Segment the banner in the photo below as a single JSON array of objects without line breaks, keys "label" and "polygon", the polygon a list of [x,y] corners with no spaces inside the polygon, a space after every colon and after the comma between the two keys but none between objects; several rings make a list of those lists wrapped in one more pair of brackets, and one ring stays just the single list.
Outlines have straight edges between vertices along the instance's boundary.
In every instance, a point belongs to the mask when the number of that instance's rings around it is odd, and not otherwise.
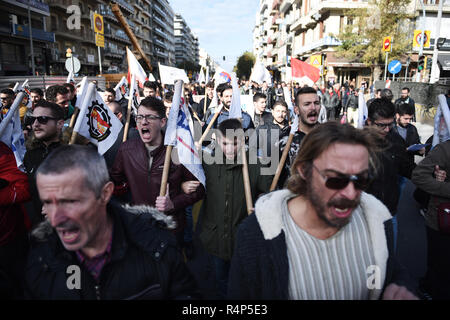
[{"label": "banner", "polygon": [[175,85],[175,92],[173,98],[166,129],[166,132],[164,140],[164,145],[171,145],[175,147],[177,151],[180,163],[188,169],[203,185],[206,189],[206,180],[201,160],[197,152],[191,130],[190,131],[189,120],[190,114],[188,108],[182,95],[183,91],[183,80],[178,80]]},{"label": "banner", "polygon": [[128,47],[125,49],[127,50],[128,72],[127,78],[130,84],[131,80],[131,76],[134,75],[137,81],[138,81],[139,87],[143,88],[144,82],[148,80],[148,78],[144,70],[134,55]]},{"label": "banner", "polygon": [[83,98],[80,110],[80,113],[75,124],[74,131],[88,139],[97,146],[99,155],[102,155],[115,143],[123,125],[120,120],[116,117],[105,103],[96,89],[95,84],[90,83]]},{"label": "banner", "polygon": [[166,84],[173,85],[177,80],[181,80],[185,83],[189,83],[189,80],[186,74],[185,70],[167,66],[159,64],[159,69],[161,82],[162,84]]}]

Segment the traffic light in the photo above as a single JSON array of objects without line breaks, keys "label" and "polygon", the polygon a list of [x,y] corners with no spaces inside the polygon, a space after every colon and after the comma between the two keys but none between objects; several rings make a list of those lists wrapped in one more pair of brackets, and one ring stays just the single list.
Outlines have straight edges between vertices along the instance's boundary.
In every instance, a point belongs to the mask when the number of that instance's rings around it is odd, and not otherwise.
[{"label": "traffic light", "polygon": [[426,60],[425,66],[426,64],[426,69],[431,70],[432,66],[432,59],[430,58],[426,58],[425,62]]},{"label": "traffic light", "polygon": [[424,55],[420,55],[422,56],[419,56],[418,63],[418,71],[422,71],[424,69],[425,65],[425,59],[426,59]]}]

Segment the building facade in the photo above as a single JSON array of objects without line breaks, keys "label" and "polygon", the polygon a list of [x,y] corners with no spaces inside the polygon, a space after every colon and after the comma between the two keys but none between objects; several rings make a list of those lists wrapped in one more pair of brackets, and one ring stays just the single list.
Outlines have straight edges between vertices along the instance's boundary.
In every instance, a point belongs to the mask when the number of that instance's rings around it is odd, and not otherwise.
[{"label": "building facade", "polygon": [[184,66],[190,63],[197,65],[199,64],[199,46],[198,37],[194,35],[184,19],[180,14],[175,14],[174,19],[175,50],[176,65],[184,68]]},{"label": "building facade", "polygon": [[[253,32],[253,52],[257,58],[263,62],[277,80],[290,80],[288,64],[288,57],[294,57],[313,64],[311,56],[315,57],[320,56],[322,65],[322,82],[331,81],[342,83],[349,82],[355,79],[357,86],[363,81],[371,82],[371,68],[357,61],[352,61],[338,56],[335,51],[340,44],[339,35],[344,30],[346,26],[353,23],[346,15],[346,10],[368,7],[367,0],[268,0],[261,0],[256,16],[255,26]],[[432,54],[434,41],[436,37],[436,21],[438,5],[440,0],[424,0],[426,15],[425,25],[427,30],[431,30],[431,47],[424,50],[424,54],[428,55]],[[401,61],[404,66],[399,76],[411,77],[417,70],[417,62],[418,58],[417,49],[411,48],[410,52],[405,52],[405,58]],[[412,40],[414,29],[422,29],[422,9],[419,0],[412,0],[407,10],[415,17],[411,22],[409,30]],[[450,48],[450,1],[447,7],[444,3],[440,37],[449,38],[444,46]],[[439,54],[443,65],[448,58],[448,67],[450,71],[450,58],[443,54]],[[407,56],[411,57],[407,74],[406,72]]]},{"label": "building facade", "polygon": [[35,73],[40,74],[50,73],[51,65],[51,48],[55,40],[55,34],[48,28],[47,21],[50,14],[49,6],[44,2],[36,0],[2,0],[0,3],[0,76],[9,76],[32,75],[30,35],[30,21],[31,23],[31,33],[33,42],[33,46]]}]

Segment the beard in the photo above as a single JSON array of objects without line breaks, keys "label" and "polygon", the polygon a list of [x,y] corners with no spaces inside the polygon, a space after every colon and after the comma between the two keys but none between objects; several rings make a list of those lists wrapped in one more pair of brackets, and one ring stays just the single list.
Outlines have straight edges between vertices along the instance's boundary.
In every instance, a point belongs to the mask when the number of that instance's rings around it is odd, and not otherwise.
[{"label": "beard", "polygon": [[317,121],[314,123],[312,123],[308,122],[307,118],[311,116],[317,116],[318,118],[319,113],[315,111],[309,111],[308,113],[304,114],[303,115],[300,111],[299,115],[300,121],[305,125],[310,127],[314,127],[317,123],[319,121]]},{"label": "beard", "polygon": [[334,206],[341,208],[350,208],[355,209],[360,203],[360,196],[355,200],[351,200],[344,198],[331,199],[326,203],[323,201],[320,195],[320,192],[313,187],[311,179],[307,179],[307,189],[306,196],[314,208],[317,213],[318,217],[323,221],[329,226],[335,228],[340,229],[347,225],[350,221],[352,214],[345,218],[331,217],[333,218],[328,217],[326,213],[328,212],[330,208]]}]

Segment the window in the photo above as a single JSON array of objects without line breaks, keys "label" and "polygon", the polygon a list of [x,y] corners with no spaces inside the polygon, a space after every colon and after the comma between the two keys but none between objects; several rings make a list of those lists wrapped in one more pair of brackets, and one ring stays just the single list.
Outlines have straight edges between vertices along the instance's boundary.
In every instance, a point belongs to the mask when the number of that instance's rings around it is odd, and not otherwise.
[{"label": "window", "polygon": [[2,55],[1,59],[3,63],[16,64],[25,64],[24,52],[24,48],[21,46],[15,44],[5,43],[1,43],[1,49],[0,51]]}]

